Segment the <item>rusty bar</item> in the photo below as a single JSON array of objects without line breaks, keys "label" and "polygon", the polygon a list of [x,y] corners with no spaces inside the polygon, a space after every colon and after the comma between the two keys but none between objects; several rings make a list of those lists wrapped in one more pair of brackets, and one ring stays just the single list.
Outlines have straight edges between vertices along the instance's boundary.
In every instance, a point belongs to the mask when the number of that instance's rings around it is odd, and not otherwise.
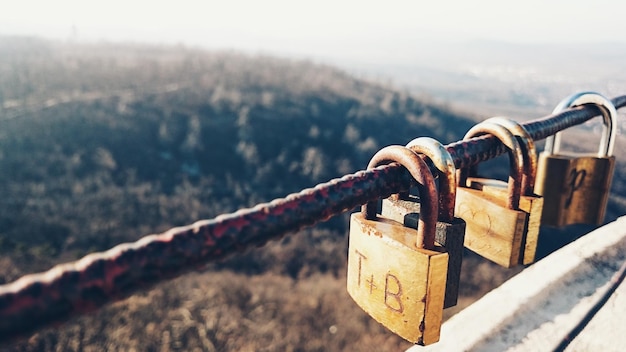
[{"label": "rusty bar", "polygon": [[76,262],[59,265],[44,273],[27,275],[12,283],[0,286],[0,341],[29,333],[42,326],[67,319],[71,315],[92,311],[108,302],[120,300],[134,291],[167,278],[177,276],[198,266],[252,246],[259,246],[271,239],[277,239],[285,234],[327,219],[334,215],[347,211],[372,199],[387,197],[398,190],[408,189],[412,179],[406,169],[399,167],[381,167],[371,170],[358,172],[276,200],[230,214],[221,215],[211,220],[204,220],[188,226],[175,228],[158,235],[149,235],[133,243],[121,244],[105,252],[88,255]]},{"label": "rusty bar", "polygon": [[[372,158],[368,165],[368,169],[372,169],[381,165],[396,162],[406,168],[417,183],[420,196],[420,202],[421,206],[417,229],[416,248],[435,249],[435,234],[437,219],[438,194],[433,177],[429,168],[421,157],[410,149],[402,146],[395,145],[386,147],[377,152]],[[368,201],[362,208],[362,213],[366,219],[374,219],[376,216],[376,203],[373,201]]]},{"label": "rusty bar", "polygon": [[[27,275],[14,282],[0,286],[0,342],[29,334],[37,329],[55,322],[61,322],[74,315],[92,311],[107,303],[119,300],[137,290],[194,269],[203,264],[255,245],[259,245],[348,210],[372,200],[383,198],[408,189],[412,179],[406,169],[396,164],[392,164],[345,176],[289,196],[209,220],[200,221],[192,225],[172,229],[162,234],[147,236],[134,243],[119,245],[105,252],[90,254],[78,261],[57,266],[44,273]],[[506,149],[495,137],[488,135],[448,144],[446,148],[451,155],[457,168],[468,167],[504,153]],[[543,139],[559,131],[584,122],[600,114],[599,108],[591,106],[583,106],[523,124],[534,140]],[[626,95],[612,99],[618,109],[626,105]]]}]

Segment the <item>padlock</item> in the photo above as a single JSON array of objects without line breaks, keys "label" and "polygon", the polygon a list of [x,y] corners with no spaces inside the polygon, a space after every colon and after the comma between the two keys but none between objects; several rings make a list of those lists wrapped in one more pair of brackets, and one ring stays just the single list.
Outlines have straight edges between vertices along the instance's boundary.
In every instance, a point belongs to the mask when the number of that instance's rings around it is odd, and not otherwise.
[{"label": "padlock", "polygon": [[597,106],[603,115],[603,132],[599,150],[597,154],[586,153],[560,153],[560,132],[546,140],[545,148],[539,157],[537,178],[535,186],[536,193],[544,197],[544,203],[542,219],[542,225],[559,227],[572,224],[593,224],[598,225],[603,223],[616,159],[613,155],[617,124],[617,112],[611,101],[598,93],[590,92],[585,92],[572,95],[561,102],[555,109],[553,113],[558,113],[568,108],[589,104]]},{"label": "padlock", "polygon": [[[543,198],[534,193],[534,188],[537,165],[537,160],[536,151],[533,139],[523,126],[514,121],[504,117],[492,117],[483,122],[497,124],[504,127],[510,131],[514,136],[520,140],[524,158],[523,160],[524,166],[522,181],[521,195],[519,205],[519,210],[528,213],[527,222],[525,227],[521,245],[520,264],[526,265],[534,263],[538,240],[543,206]],[[500,180],[474,178],[470,177],[468,180],[470,188],[479,189],[486,193],[502,196],[507,192],[507,183]]]},{"label": "padlock", "polygon": [[[444,308],[449,308],[457,304],[464,245],[465,229],[466,225],[464,220],[454,216],[456,193],[456,170],[453,159],[444,146],[436,140],[428,137],[419,137],[410,142],[407,147],[417,153],[422,154],[429,158],[437,169],[439,180],[439,205],[435,241],[444,247],[449,257],[444,304]],[[381,213],[383,217],[391,219],[401,223],[408,227],[417,228],[420,210],[420,198],[408,194],[392,195],[392,196],[383,200]]]},{"label": "padlock", "polygon": [[363,206],[361,212],[351,214],[349,245],[347,290],[356,303],[373,318],[392,331],[407,340],[422,345],[427,345],[438,341],[442,318],[448,260],[448,254],[439,246],[435,246],[435,232],[437,216],[437,192],[432,175],[425,163],[416,153],[402,146],[389,146],[376,153],[368,165],[368,169],[391,162],[397,162],[407,168],[417,183],[422,204],[421,213],[417,229],[406,227],[400,223],[376,214],[376,202],[370,202]]},{"label": "padlock", "polygon": [[488,193],[478,189],[469,188],[471,181],[468,177],[468,169],[462,169],[458,170],[458,183],[455,213],[466,221],[465,246],[480,255],[500,265],[508,268],[519,264],[523,235],[528,216],[526,212],[519,210],[519,203],[521,192],[521,180],[524,167],[522,150],[515,136],[507,129],[502,126],[490,123],[481,123],[476,125],[465,135],[464,140],[485,134],[491,134],[498,138],[508,149],[510,164],[510,174],[506,193],[496,192]]}]

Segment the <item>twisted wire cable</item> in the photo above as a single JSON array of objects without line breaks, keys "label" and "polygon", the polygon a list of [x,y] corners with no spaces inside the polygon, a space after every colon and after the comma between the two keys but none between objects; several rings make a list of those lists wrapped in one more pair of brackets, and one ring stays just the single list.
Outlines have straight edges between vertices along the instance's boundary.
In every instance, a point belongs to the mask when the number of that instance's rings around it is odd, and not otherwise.
[{"label": "twisted wire cable", "polygon": [[[122,299],[139,289],[179,275],[252,246],[260,246],[267,242],[354,208],[367,202],[410,189],[411,178],[407,170],[395,163],[370,170],[357,172],[273,201],[185,226],[171,229],[161,234],[147,236],[133,243],[121,244],[105,252],[90,254],[75,262],[58,265],[44,273],[27,275],[11,283],[0,286],[0,341],[6,341],[28,334],[46,325],[64,321],[74,315],[92,311],[108,303]],[[457,141],[446,146],[457,168],[471,166],[505,153],[507,149],[494,137],[487,135],[464,141]],[[582,106],[523,124],[534,140],[543,139],[564,129],[584,122],[600,114],[600,110],[593,106]],[[626,106],[626,95],[611,100],[617,109]]]}]

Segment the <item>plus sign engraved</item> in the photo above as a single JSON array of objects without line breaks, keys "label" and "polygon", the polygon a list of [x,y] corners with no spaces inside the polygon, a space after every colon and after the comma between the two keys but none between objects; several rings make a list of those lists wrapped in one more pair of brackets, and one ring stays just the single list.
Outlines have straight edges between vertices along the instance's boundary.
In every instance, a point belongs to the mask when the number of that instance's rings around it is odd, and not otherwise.
[{"label": "plus sign engraved", "polygon": [[373,290],[378,287],[376,286],[374,281],[373,274],[371,274],[369,279],[366,280],[367,284],[369,284],[369,293],[372,294]]}]

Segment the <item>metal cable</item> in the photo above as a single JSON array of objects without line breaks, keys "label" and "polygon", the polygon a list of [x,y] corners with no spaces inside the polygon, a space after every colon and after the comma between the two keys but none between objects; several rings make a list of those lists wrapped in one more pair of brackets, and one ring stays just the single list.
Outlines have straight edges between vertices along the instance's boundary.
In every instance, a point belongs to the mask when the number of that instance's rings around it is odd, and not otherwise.
[{"label": "metal cable", "polygon": [[[59,265],[44,273],[28,275],[8,284],[0,286],[0,342],[28,334],[45,325],[66,320],[71,316],[95,310],[107,303],[122,299],[138,289],[178,275],[225,256],[252,246],[261,246],[269,240],[278,238],[373,200],[409,189],[411,178],[406,169],[396,164],[391,164],[345,176],[255,207],[197,222],[192,225],[172,229],[159,235],[149,235],[133,243],[119,245],[105,252],[90,254],[76,262]],[[507,152],[505,148],[494,136],[486,135],[469,140],[452,143],[446,146],[457,168],[470,166]],[[534,140],[543,139],[561,130],[584,122],[601,113],[596,107],[586,106],[573,109],[523,124]],[[617,109],[626,106],[626,95],[612,99]]]}]

